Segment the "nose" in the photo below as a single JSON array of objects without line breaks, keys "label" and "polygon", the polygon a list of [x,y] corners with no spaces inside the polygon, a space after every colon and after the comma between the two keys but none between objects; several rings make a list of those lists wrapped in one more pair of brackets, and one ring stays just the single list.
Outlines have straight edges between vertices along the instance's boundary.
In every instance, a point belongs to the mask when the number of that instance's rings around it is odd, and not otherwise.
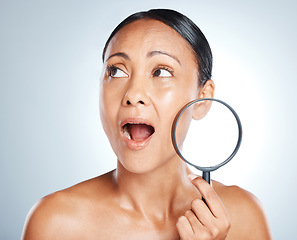
[{"label": "nose", "polygon": [[131,78],[131,81],[128,86],[124,97],[122,101],[122,104],[125,106],[135,106],[135,107],[139,105],[149,105],[150,103],[150,99],[148,95],[148,90],[143,81],[137,81],[136,79],[132,80]]}]

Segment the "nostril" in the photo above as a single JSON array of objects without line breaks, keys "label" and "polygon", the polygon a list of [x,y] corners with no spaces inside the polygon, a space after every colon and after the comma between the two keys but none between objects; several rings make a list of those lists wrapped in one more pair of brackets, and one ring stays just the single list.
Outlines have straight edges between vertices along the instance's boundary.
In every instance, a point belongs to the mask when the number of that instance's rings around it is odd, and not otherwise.
[{"label": "nostril", "polygon": [[145,105],[145,101],[141,100],[140,100],[136,102],[132,101],[128,99],[126,101],[126,105],[128,106],[132,105],[132,106],[136,105],[135,106],[138,104]]}]

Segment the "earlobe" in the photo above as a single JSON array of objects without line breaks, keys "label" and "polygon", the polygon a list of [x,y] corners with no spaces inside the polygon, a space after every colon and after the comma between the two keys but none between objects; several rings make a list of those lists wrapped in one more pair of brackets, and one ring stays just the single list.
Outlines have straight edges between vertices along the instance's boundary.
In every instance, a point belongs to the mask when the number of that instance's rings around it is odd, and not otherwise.
[{"label": "earlobe", "polygon": [[[208,112],[209,111],[212,104],[212,101],[206,100],[204,101],[198,102],[194,104],[194,108],[193,112],[192,117],[194,120],[199,120],[205,117]],[[204,85],[205,86],[200,87],[200,88],[198,92],[198,99],[205,98],[213,98],[214,94],[215,86],[214,82],[212,80],[208,80]]]}]

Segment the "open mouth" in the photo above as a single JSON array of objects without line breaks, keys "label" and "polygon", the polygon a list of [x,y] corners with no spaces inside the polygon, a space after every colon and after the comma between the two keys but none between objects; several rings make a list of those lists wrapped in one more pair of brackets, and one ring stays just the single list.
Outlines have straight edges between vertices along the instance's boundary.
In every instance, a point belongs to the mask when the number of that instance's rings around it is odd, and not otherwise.
[{"label": "open mouth", "polygon": [[141,142],[149,138],[155,131],[153,126],[147,124],[141,123],[126,123],[122,128],[124,136],[130,140],[132,140],[136,142]]}]

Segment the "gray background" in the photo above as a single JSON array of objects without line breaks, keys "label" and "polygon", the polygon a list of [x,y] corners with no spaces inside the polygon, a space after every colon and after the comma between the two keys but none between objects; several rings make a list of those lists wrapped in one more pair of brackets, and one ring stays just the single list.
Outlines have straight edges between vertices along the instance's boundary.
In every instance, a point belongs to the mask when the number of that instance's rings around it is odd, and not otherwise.
[{"label": "gray background", "polygon": [[228,102],[239,112],[244,128],[244,139],[239,153],[229,165],[213,175],[224,184],[236,184],[254,193],[261,201],[267,214],[275,239],[292,239],[296,228],[295,216],[297,215],[295,185],[297,161],[296,156],[296,73],[296,9],[296,4],[294,0],[212,1],[168,1],[152,0],[147,2],[133,1],[61,1],[56,0],[46,1],[2,1],[0,8],[0,156],[1,195],[0,202],[0,239],[7,240],[20,238],[26,215],[34,203],[43,196],[103,173],[114,168],[116,161],[101,127],[98,108],[98,93],[101,68],[101,54],[104,43],[111,31],[123,18],[136,11],[160,7],[176,9],[189,17],[200,27],[207,37],[213,50],[214,60],[213,78],[217,86],[216,96]]}]

